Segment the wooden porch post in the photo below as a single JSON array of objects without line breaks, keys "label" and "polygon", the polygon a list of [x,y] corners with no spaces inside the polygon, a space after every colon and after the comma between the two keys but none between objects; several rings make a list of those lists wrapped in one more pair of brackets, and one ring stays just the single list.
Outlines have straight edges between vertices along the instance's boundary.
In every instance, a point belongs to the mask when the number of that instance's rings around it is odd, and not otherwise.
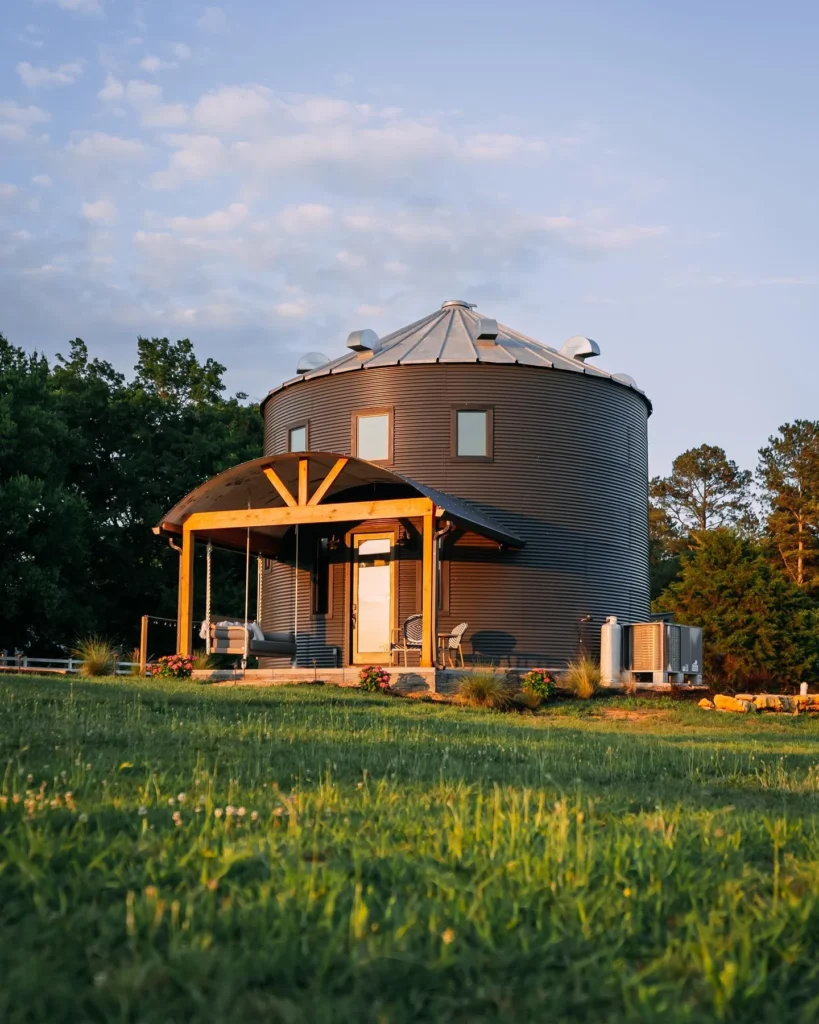
[{"label": "wooden porch post", "polygon": [[140,637],[139,668],[140,676],[144,676],[146,671],[147,664],[148,644],[148,637],[149,615],[143,615],[141,621]]},{"label": "wooden porch post", "polygon": [[177,653],[189,656],[192,652],[192,615],[193,593],[194,555],[195,534],[186,523],[183,528],[182,547],[179,570],[179,593],[177,635]]},{"label": "wooden porch post", "polygon": [[420,663],[421,667],[431,667],[435,666],[437,637],[437,610],[435,598],[435,563],[436,547],[434,537],[435,526],[434,511],[423,516],[422,597],[423,631]]}]

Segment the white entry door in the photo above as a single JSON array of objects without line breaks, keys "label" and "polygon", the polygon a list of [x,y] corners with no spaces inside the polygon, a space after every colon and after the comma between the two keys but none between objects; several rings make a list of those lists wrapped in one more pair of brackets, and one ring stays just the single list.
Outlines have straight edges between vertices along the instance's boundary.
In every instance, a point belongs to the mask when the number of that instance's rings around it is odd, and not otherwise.
[{"label": "white entry door", "polygon": [[393,537],[385,534],[363,534],[354,536],[353,625],[353,663],[389,663],[393,628],[394,562],[392,555]]}]

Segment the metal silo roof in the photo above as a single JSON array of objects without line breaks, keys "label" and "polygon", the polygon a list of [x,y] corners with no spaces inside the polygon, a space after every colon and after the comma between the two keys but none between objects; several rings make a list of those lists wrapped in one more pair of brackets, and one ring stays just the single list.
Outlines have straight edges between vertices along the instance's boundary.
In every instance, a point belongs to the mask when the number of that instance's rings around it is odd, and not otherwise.
[{"label": "metal silo roof", "polygon": [[287,380],[271,391],[269,395],[301,381],[333,374],[388,366],[439,363],[466,363],[517,364],[571,372],[602,378],[644,394],[626,375],[611,373],[586,364],[583,359],[571,356],[535,340],[501,323],[497,323],[497,337],[480,338],[481,329],[489,319],[475,309],[473,304],[460,300],[448,300],[438,309],[426,316],[379,339],[375,351],[349,351],[322,366]]}]

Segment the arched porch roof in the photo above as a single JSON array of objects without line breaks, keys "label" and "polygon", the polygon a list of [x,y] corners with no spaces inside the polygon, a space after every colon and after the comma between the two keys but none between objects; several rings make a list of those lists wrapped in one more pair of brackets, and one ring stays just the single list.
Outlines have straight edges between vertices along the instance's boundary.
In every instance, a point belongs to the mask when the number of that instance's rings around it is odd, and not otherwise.
[{"label": "arched porch roof", "polygon": [[[237,513],[235,529],[248,525],[260,541],[264,536],[274,542],[289,529],[291,522],[265,523],[262,511],[295,507],[304,509],[300,516],[294,511],[292,522],[301,521],[308,510],[312,522],[323,522],[321,507],[331,506],[335,513],[325,521],[344,521],[338,506],[350,503],[350,521],[366,517],[358,514],[367,501],[425,498],[433,503],[438,517],[510,547],[519,548],[525,543],[485,512],[466,501],[364,460],[329,452],[311,451],[262,457],[230,468],[200,484],[173,506],[154,529],[157,534],[179,534],[189,517],[212,513]],[[231,529],[220,527],[221,539],[227,546],[243,546],[243,542],[232,543]],[[252,524],[238,514],[249,510],[258,512]]]}]

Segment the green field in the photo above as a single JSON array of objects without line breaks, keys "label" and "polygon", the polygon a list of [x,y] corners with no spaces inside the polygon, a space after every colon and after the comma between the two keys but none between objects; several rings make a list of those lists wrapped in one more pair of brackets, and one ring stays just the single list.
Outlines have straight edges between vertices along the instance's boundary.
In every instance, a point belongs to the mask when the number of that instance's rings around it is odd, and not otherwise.
[{"label": "green field", "polygon": [[3,677],[0,681],[0,1021],[12,1022],[353,1021],[743,1021],[812,1022],[819,1018],[819,723],[802,718],[722,715],[667,701],[626,699],[560,704],[535,716],[472,711],[327,687],[233,688],[131,681],[101,683]]}]

